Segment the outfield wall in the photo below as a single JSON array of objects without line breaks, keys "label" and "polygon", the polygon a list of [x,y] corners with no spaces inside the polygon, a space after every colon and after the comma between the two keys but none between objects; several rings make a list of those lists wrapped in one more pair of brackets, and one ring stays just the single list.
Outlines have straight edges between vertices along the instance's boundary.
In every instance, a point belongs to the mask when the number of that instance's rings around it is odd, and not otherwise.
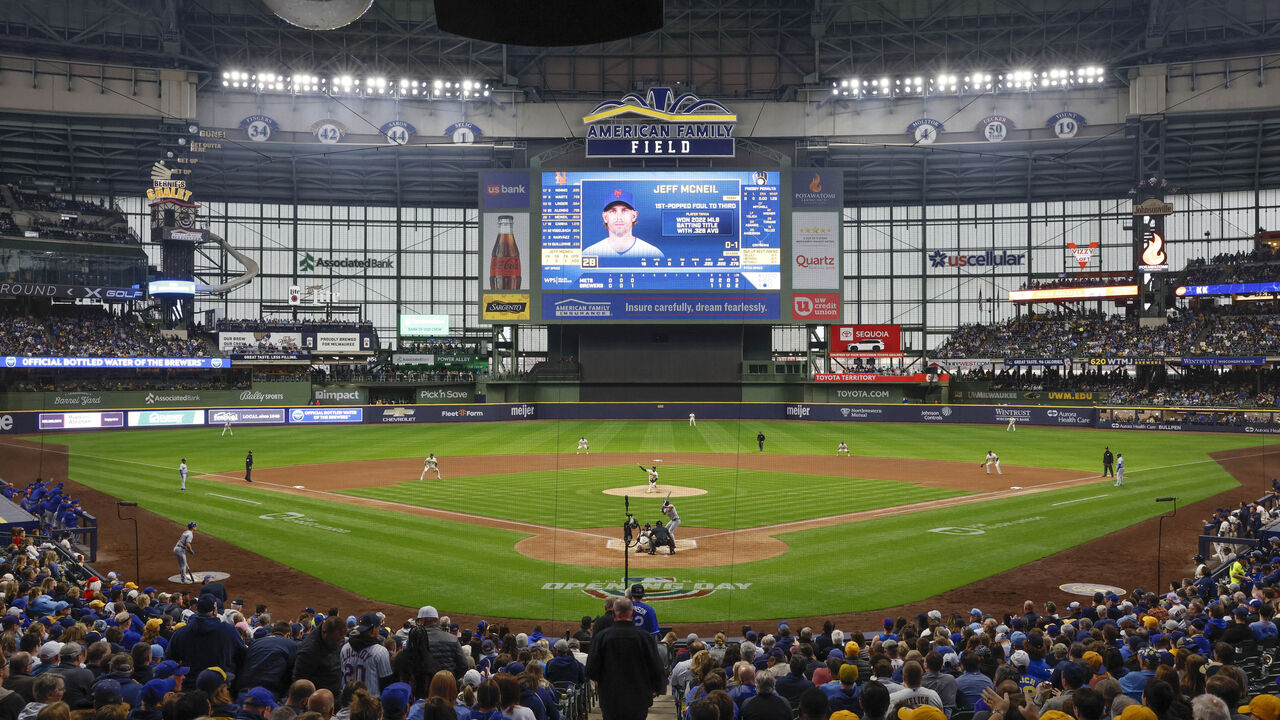
[{"label": "outfield wall", "polygon": [[370,405],[240,408],[152,408],[128,410],[17,411],[0,414],[0,433],[19,434],[83,430],[184,427],[235,425],[395,424],[516,421],[525,420],[660,420],[685,422],[691,412],[700,420],[794,420],[805,421],[1007,425],[1011,418],[1021,425],[1109,429],[1280,434],[1277,412],[1140,408],[883,404],[740,403],[505,403],[497,404]]}]

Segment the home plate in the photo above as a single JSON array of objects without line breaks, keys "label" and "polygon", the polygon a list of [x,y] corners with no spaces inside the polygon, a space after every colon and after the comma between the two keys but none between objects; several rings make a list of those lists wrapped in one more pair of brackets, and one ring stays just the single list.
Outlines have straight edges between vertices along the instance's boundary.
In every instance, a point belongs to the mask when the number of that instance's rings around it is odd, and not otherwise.
[{"label": "home plate", "polygon": [[[678,551],[684,551],[698,548],[696,540],[689,540],[677,539],[676,546]],[[610,550],[619,551],[623,549],[623,541],[620,539],[611,539],[607,541],[607,548]],[[655,554],[656,556],[667,555],[669,552],[667,548],[661,548]],[[634,553],[634,544],[632,551]]]},{"label": "home plate", "polygon": [[1024,488],[1021,486],[1013,486],[1009,489],[1014,490],[1020,490]]}]

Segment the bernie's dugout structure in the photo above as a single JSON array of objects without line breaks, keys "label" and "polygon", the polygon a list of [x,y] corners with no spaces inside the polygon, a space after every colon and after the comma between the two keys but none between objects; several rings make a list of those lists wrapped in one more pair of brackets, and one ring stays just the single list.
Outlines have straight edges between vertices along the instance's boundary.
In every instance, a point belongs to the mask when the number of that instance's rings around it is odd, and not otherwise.
[{"label": "bernie's dugout structure", "polygon": [[[568,623],[598,611],[599,599],[624,590],[622,529],[627,507],[640,523],[656,521],[668,495],[680,514],[676,554],[629,554],[630,582],[645,582],[665,625],[886,613],[936,596],[964,605],[1003,595],[1056,597],[1063,583],[1153,588],[1189,573],[1198,523],[1212,506],[1258,497],[1280,459],[1271,439],[1239,433],[1180,433],[1021,424],[1014,433],[988,409],[988,424],[955,422],[982,408],[914,407],[913,412],[937,413],[938,420],[909,423],[715,417],[761,410],[747,405],[698,406],[696,427],[689,424],[685,405],[665,405],[665,419],[604,420],[592,405],[545,405],[523,411],[525,418],[579,412],[587,418],[439,423],[294,424],[237,427],[232,437],[215,426],[8,436],[0,448],[10,467],[40,467],[45,476],[67,476],[106,503],[127,499],[163,519],[144,524],[141,582],[160,585],[173,573],[171,546],[185,522],[198,521],[196,571],[222,570],[247,587],[271,588],[272,602],[299,607],[328,598],[345,609],[359,603],[412,608],[426,599],[452,614]],[[101,566],[132,565],[131,527],[106,525]],[[1127,470],[1123,488],[1099,476],[1104,446],[1124,454]],[[1156,497],[1178,497],[1175,522],[1157,539],[1154,518],[1172,509]],[[428,452],[438,455],[442,478],[419,479]],[[178,489],[177,462],[184,456],[192,469],[186,492]],[[638,464],[659,469],[658,493],[653,495]],[[989,449],[1000,455],[1002,475],[980,465]],[[253,484],[244,482],[244,455],[255,453]],[[832,408],[818,405],[802,417],[831,417]],[[774,417],[794,416],[795,406],[769,408]],[[1162,539],[1163,578],[1152,569]],[[849,443],[850,456],[834,455],[840,441]],[[576,452],[581,437],[588,438],[590,453]],[[509,406],[481,406],[506,416]]]}]

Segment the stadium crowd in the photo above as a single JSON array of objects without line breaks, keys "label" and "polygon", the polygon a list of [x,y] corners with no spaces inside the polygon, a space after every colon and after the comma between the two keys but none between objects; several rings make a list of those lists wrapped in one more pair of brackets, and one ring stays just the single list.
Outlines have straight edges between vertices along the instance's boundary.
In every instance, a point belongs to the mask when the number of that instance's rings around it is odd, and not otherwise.
[{"label": "stadium crowd", "polygon": [[[951,374],[953,380],[990,382],[990,390],[1107,392],[1106,405],[1132,406],[1187,407],[1275,408],[1280,400],[1280,370],[1263,367],[1234,367],[1224,370],[1197,367],[1181,368],[1179,372],[1170,372],[1161,366],[1148,373],[1134,373],[1122,366],[1077,368],[1073,364],[1064,371],[1060,366],[1004,368],[1000,370],[974,368]],[[1028,396],[1027,400],[1035,401],[1036,397]]]},{"label": "stadium crowd", "polygon": [[[465,628],[428,605],[401,623],[375,612],[271,608],[269,597],[245,601],[208,575],[172,591],[140,586],[113,572],[100,576],[73,553],[68,541],[16,532],[6,548],[0,580],[5,609],[0,617],[0,720],[194,720],[205,717],[244,720],[431,720],[442,718],[585,720],[586,698],[599,699],[606,720],[644,718],[653,697],[670,690],[688,720],[760,719],[988,720],[1277,720],[1280,700],[1269,694],[1280,671],[1270,666],[1280,632],[1273,620],[1280,597],[1280,546],[1263,539],[1248,553],[1229,555],[1220,578],[1204,564],[1160,593],[1136,589],[1123,596],[1100,592],[1064,607],[1029,600],[1004,612],[926,610],[912,617],[885,618],[880,628],[840,630],[833,623],[795,628],[785,621],[763,631],[743,625],[740,637],[659,634],[659,620],[642,584],[604,600],[604,613],[557,638],[479,620]],[[56,482],[37,481],[5,492],[55,528],[74,522],[76,505]],[[1214,514],[1222,535],[1251,536],[1273,516],[1266,503]]]},{"label": "stadium crowd", "polygon": [[1165,325],[1141,328],[1132,320],[1120,315],[1056,312],[1026,315],[992,325],[970,324],[961,327],[939,347],[935,354],[936,358],[1073,357],[1152,357],[1194,355],[1258,355],[1280,353],[1280,317],[1271,306],[1208,312],[1179,312]]},{"label": "stadium crowd", "polygon": [[1123,277],[1108,277],[1102,278],[1086,275],[1072,275],[1065,277],[1042,280],[1033,280],[1023,283],[1020,289],[1024,290],[1037,289],[1058,289],[1084,287],[1132,285],[1135,281],[1131,274]]},{"label": "stadium crowd", "polygon": [[1230,253],[1222,253],[1210,259],[1200,258],[1187,261],[1182,278],[1182,284],[1193,285],[1256,282],[1272,282],[1280,280],[1280,267],[1276,264],[1280,259],[1280,253],[1268,246],[1261,246],[1248,252]]},{"label": "stadium crowd", "polygon": [[105,357],[203,357],[211,354],[203,341],[195,338],[184,339],[165,337],[156,329],[132,318],[113,315],[97,307],[77,307],[69,309],[58,309],[38,317],[10,309],[0,316],[0,320],[8,330],[0,339],[0,355],[29,356]]}]

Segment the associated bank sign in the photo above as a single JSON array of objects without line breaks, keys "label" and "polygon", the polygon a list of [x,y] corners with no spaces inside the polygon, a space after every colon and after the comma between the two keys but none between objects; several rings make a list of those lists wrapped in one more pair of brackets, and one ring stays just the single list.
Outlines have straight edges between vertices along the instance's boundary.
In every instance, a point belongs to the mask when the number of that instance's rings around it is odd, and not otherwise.
[{"label": "associated bank sign", "polygon": [[317,256],[307,252],[298,260],[298,269],[304,272],[312,272],[318,269],[332,268],[341,269],[391,269],[395,266],[393,260],[389,258],[384,259]]},{"label": "associated bank sign", "polygon": [[[693,93],[675,94],[667,87],[653,87],[643,96],[637,93],[629,93],[617,100],[604,101],[582,119],[586,126],[586,157],[734,157],[735,151],[734,128],[738,117],[719,102],[701,98]],[[642,118],[657,122],[617,122],[622,118]]]}]

